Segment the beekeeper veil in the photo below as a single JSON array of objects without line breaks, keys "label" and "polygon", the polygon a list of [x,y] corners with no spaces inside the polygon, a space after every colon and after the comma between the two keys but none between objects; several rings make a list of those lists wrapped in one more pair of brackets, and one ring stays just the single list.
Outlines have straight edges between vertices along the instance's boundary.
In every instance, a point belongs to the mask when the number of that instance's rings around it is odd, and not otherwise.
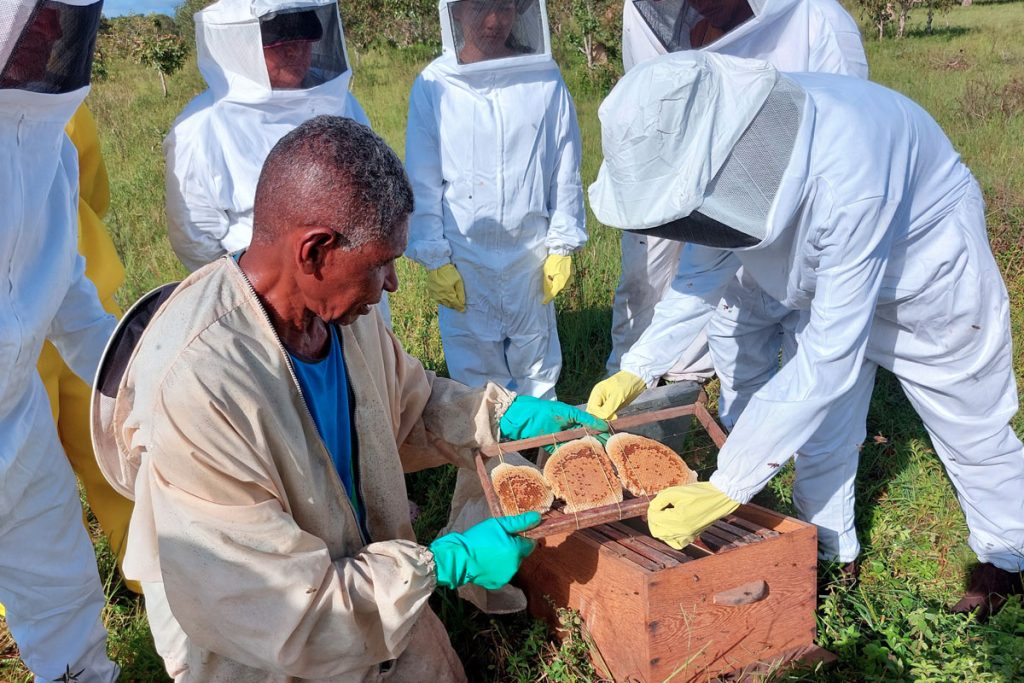
[{"label": "beekeeper veil", "polygon": [[704,47],[735,30],[758,14],[765,0],[627,0],[635,11],[624,15],[624,21],[639,23],[637,27],[627,26],[627,29],[639,28],[648,32],[656,39],[664,53]]},{"label": "beekeeper veil", "polygon": [[444,53],[453,56],[459,71],[465,73],[552,63],[545,0],[441,0],[439,5]]},{"label": "beekeeper veil", "polygon": [[259,101],[267,99],[271,91],[308,90],[339,78],[344,78],[338,85],[342,91],[347,91],[349,71],[341,22],[336,3],[287,0],[221,0],[196,14],[197,48],[199,67],[215,97],[241,101]]},{"label": "beekeeper veil", "polygon": [[16,2],[1,0],[0,6],[0,88],[50,94],[66,94],[85,88],[89,83],[94,45],[100,18],[101,2],[83,2],[72,0],[64,2],[46,1]]},{"label": "beekeeper veil", "polygon": [[662,56],[634,68],[616,86],[600,107],[604,158],[596,182],[588,188],[592,209],[602,223],[618,228],[720,248],[736,249],[755,246],[766,240],[770,210],[793,150],[803,111],[804,91],[765,62],[693,51]]}]

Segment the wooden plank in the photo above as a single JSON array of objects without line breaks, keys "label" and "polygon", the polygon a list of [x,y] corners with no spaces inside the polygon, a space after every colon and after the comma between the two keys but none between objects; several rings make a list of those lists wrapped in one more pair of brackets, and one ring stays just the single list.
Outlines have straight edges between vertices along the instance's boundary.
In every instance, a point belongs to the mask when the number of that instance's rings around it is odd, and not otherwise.
[{"label": "wooden plank", "polygon": [[783,533],[789,532],[807,526],[807,524],[793,518],[785,516],[779,513],[752,503],[747,503],[736,510],[735,515],[756,524],[760,524],[767,529]]},{"label": "wooden plank", "polygon": [[620,544],[660,565],[662,568],[674,566],[681,564],[678,560],[664,553],[660,549],[644,544],[636,531],[617,522],[602,525],[596,528],[600,529],[602,533],[614,537]]},{"label": "wooden plank", "polygon": [[722,519],[729,523],[745,529],[751,533],[760,537],[768,538],[777,536],[778,532],[766,528],[762,525],[755,523],[735,515],[728,515]]},{"label": "wooden plank", "polygon": [[479,451],[475,455],[475,460],[476,470],[482,486],[488,507],[493,517],[499,517],[504,515],[497,495],[493,487],[490,476],[487,472],[483,457]]},{"label": "wooden plank", "polygon": [[536,539],[559,534],[566,533],[608,522],[638,517],[646,513],[648,502],[645,498],[635,498],[585,511],[574,515],[553,510],[544,514],[540,525],[522,533],[524,537]]},{"label": "wooden plank", "polygon": [[[784,652],[812,644],[816,633],[815,611],[817,554],[815,529],[811,528],[744,546],[730,553],[715,555],[659,572],[648,579],[651,659],[651,668],[644,681],[661,681],[676,673],[672,681],[705,681],[755,661],[772,659]],[[759,601],[739,605],[715,604],[714,596],[757,580],[767,583],[766,595]]]},{"label": "wooden plank", "polygon": [[603,549],[614,553],[622,559],[637,565],[650,572],[654,572],[664,569],[665,565],[642,554],[633,549],[629,544],[624,544],[617,536],[617,532],[609,529],[604,525],[600,525],[577,532],[598,540]]},{"label": "wooden plank", "polygon": [[[563,442],[594,434],[595,430],[587,428],[576,428],[542,436],[501,443],[482,447],[480,451],[486,456],[491,457],[497,456],[499,452],[516,451],[528,448],[556,445]],[[682,406],[677,406],[654,411],[649,411],[613,420],[608,423],[612,431],[626,430],[632,427],[687,415],[694,415],[696,403]]]},{"label": "wooden plank", "polygon": [[726,440],[726,435],[724,431],[717,422],[710,414],[707,409],[704,402],[693,403],[694,411],[694,415],[709,435],[717,447],[721,448],[724,444]]}]

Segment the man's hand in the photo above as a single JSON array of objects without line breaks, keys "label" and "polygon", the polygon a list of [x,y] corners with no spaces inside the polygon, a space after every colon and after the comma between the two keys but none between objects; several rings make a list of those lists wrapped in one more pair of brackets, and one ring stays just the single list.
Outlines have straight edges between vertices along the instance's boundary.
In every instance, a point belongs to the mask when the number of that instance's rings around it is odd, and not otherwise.
[{"label": "man's hand", "polygon": [[648,523],[652,535],[676,549],[680,549],[692,542],[700,533],[714,522],[737,509],[741,504],[732,499],[708,481],[667,488],[660,492],[650,503],[648,509]]},{"label": "man's hand", "polygon": [[435,568],[438,584],[453,589],[468,583],[472,583],[493,591],[505,585],[515,574],[522,560],[530,554],[536,545],[532,540],[516,535],[539,524],[542,519],[537,512],[527,512],[516,516],[492,518],[471,527],[462,533],[452,533],[439,537],[430,545],[435,561]]},{"label": "man's hand", "polygon": [[464,283],[458,271],[454,265],[450,263],[428,272],[428,278],[427,283],[429,295],[439,304],[460,312],[465,312],[465,300]]},{"label": "man's hand", "polygon": [[646,383],[639,377],[627,371],[620,371],[595,385],[592,390],[588,401],[587,412],[602,419],[614,419],[619,408],[630,403],[642,393],[647,387]]},{"label": "man's hand", "polygon": [[549,401],[527,396],[517,396],[501,418],[499,424],[501,436],[514,440],[529,438],[580,427],[584,427],[599,432],[608,431],[608,426],[606,422],[570,405],[556,401]]},{"label": "man's hand", "polygon": [[571,256],[567,255],[550,254],[544,262],[542,270],[543,296],[542,304],[546,305],[550,302],[561,292],[571,279],[572,275],[572,263]]}]

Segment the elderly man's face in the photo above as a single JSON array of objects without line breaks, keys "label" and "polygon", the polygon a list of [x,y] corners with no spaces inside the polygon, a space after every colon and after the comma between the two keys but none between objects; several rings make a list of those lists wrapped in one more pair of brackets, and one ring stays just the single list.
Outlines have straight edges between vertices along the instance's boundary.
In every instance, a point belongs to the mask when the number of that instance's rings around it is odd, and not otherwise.
[{"label": "elderly man's face", "polygon": [[271,87],[277,89],[299,89],[311,65],[313,46],[313,41],[307,40],[291,40],[263,48],[263,52]]},{"label": "elderly man's face", "polygon": [[355,321],[359,316],[369,314],[371,306],[380,302],[384,291],[395,292],[399,286],[394,262],[404,251],[407,243],[408,223],[407,218],[394,230],[390,242],[371,242],[352,250],[346,251],[340,248],[333,248],[327,255],[320,272],[304,276],[304,289],[307,295],[307,307],[325,322],[347,325]]}]

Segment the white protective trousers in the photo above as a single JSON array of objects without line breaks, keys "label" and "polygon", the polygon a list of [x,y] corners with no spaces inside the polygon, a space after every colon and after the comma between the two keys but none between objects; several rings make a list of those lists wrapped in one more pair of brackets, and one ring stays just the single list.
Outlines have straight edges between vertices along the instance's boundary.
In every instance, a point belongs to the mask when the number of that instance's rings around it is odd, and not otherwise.
[{"label": "white protective trousers", "polygon": [[83,672],[76,680],[86,683],[106,683],[116,680],[118,669],[106,656],[106,631],[100,617],[105,601],[92,544],[84,525],[77,483],[58,438],[44,387],[37,376],[16,412],[31,420],[32,447],[14,466],[29,469],[24,487],[0,491],[0,602],[6,607],[8,624],[24,662],[40,682],[58,680],[67,672]]},{"label": "white protective trousers", "polygon": [[[1024,567],[1021,551],[1024,545],[1024,451],[1009,422],[1019,407],[1009,339],[1009,299],[989,248],[981,192],[974,184],[947,221],[965,236],[968,267],[953,285],[948,308],[939,313],[942,321],[972,320],[971,324],[923,334],[905,328],[908,304],[881,306],[876,314],[864,361],[849,391],[830,407],[828,416],[797,456],[793,498],[801,517],[819,527],[819,556],[847,563],[857,558],[860,548],[854,524],[855,475],[877,366],[893,371],[923,423],[956,491],[970,530],[969,544],[980,560],[1014,572]],[[735,286],[727,292],[708,329],[711,348],[721,378],[728,377],[733,391],[721,393],[722,422],[731,429],[752,395],[768,381],[759,358],[747,359],[749,353],[772,341],[751,336],[751,320],[764,311],[777,316],[782,306],[762,293],[765,308],[750,304],[750,291]],[[795,321],[797,345],[810,314],[790,311],[787,321]],[[973,369],[949,372],[942,363],[970,357]],[[784,358],[791,358],[795,351],[784,351]],[[952,339],[958,327],[962,339]],[[733,486],[744,487],[742,476]]]},{"label": "white protective trousers", "polygon": [[[751,19],[702,50],[742,57],[763,59],[782,71],[810,71],[867,77],[868,69],[856,22],[835,0],[765,0]],[[620,369],[621,358],[650,324],[656,304],[669,289],[679,263],[681,242],[626,232],[621,236],[621,273],[614,297],[612,316],[612,350],[606,365],[609,376]],[[664,49],[648,28],[630,0],[625,0],[623,17],[623,61],[626,69],[664,53]],[[664,377],[672,381],[709,378],[714,371],[703,332],[680,356]],[[766,350],[766,364],[777,358],[778,346],[773,354]],[[765,320],[765,324],[779,330],[779,321]]]},{"label": "white protective trousers", "polygon": [[457,73],[453,57],[443,56],[427,67],[415,83],[410,100],[406,162],[416,201],[406,254],[430,271],[452,262],[463,279],[466,299],[465,313],[440,306],[439,325],[449,376],[471,387],[483,387],[489,380],[525,395],[553,399],[562,364],[553,303],[543,304],[542,265],[549,254],[569,255],[585,244],[584,215],[579,167],[581,146],[574,106],[555,64],[464,74]]}]

